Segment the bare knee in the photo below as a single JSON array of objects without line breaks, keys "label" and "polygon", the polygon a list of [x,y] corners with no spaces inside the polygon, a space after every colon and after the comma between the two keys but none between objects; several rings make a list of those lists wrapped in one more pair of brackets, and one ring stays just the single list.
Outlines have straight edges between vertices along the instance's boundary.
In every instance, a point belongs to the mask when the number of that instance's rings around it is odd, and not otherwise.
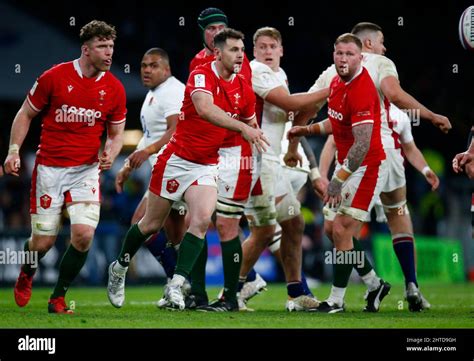
[{"label": "bare knee", "polygon": [[281,227],[282,227],[283,231],[289,234],[295,234],[300,236],[303,234],[304,230],[304,221],[303,216],[299,215],[297,216],[292,218],[286,221],[280,223]]},{"label": "bare knee", "polygon": [[92,241],[94,237],[95,229],[89,226],[84,226],[72,231],[72,235],[71,242],[76,249],[81,252],[85,252],[91,247]]},{"label": "bare knee", "polygon": [[329,222],[327,221],[325,222],[324,223],[324,231],[326,236],[333,242],[333,222]]},{"label": "bare knee", "polygon": [[332,233],[333,241],[336,243],[340,243],[344,238],[347,232],[347,231],[343,224],[339,222],[334,222],[332,226]]},{"label": "bare knee", "polygon": [[221,217],[217,217],[216,222],[216,226],[221,242],[231,240],[236,238],[239,234],[239,226],[238,220]]},{"label": "bare knee", "polygon": [[56,236],[42,236],[33,234],[31,240],[29,244],[29,250],[32,251],[36,251],[41,253],[45,253],[49,251],[53,246],[54,245],[56,240]]},{"label": "bare knee", "polygon": [[189,231],[197,236],[201,238],[203,238],[206,233],[208,228],[211,221],[211,217],[209,216],[191,216],[190,218],[190,222]]},{"label": "bare knee", "polygon": [[275,230],[275,226],[265,226],[263,227],[255,227],[253,228],[251,233],[251,237],[255,243],[264,248],[268,246],[271,242],[273,239],[274,234]]}]

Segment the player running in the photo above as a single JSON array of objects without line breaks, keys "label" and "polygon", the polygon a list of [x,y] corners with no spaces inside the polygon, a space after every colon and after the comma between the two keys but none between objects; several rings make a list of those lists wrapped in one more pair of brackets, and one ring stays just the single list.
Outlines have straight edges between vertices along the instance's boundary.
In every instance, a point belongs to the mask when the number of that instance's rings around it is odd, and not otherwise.
[{"label": "player running", "polygon": [[[131,259],[149,235],[160,230],[171,208],[172,203],[184,199],[188,207],[190,225],[180,245],[177,264],[174,276],[164,292],[171,308],[184,309],[185,305],[182,288],[203,248],[205,242],[204,237],[217,201],[217,192],[216,185],[218,153],[226,135],[226,129],[241,133],[243,137],[261,151],[265,150],[266,139],[261,130],[253,128],[243,122],[255,124],[255,98],[253,92],[243,77],[235,73],[236,65],[242,64],[244,53],[243,34],[227,27],[214,38],[216,50],[216,60],[199,67],[189,75],[182,111],[183,117],[179,120],[175,134],[160,154],[154,167],[149,189],[150,191],[144,217],[128,231],[118,259],[109,266],[108,296],[114,307],[122,307],[125,298],[124,289],[126,271]],[[239,103],[234,102],[239,94]]]}]

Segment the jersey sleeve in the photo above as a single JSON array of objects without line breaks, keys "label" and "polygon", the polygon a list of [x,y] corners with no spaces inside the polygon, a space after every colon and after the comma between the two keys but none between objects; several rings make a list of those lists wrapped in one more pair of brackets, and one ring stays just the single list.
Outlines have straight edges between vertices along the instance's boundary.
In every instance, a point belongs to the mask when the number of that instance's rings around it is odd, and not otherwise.
[{"label": "jersey sleeve", "polygon": [[[367,80],[362,83],[347,96],[349,102],[352,127],[364,124],[373,124],[376,117],[375,110],[376,112],[376,104],[378,103],[379,99],[374,85],[370,83]],[[371,80],[367,77],[366,79]]]},{"label": "jersey sleeve", "polygon": [[[334,65],[331,65],[331,66],[321,73],[320,75],[308,92],[311,93],[324,89],[329,87],[333,79],[337,74],[336,70]],[[327,101],[328,100],[323,100],[317,104],[318,108],[322,108],[322,107]]]},{"label": "jersey sleeve", "polygon": [[189,93],[190,97],[197,92],[203,92],[213,96],[214,92],[216,88],[215,82],[211,74],[205,70],[205,68],[200,67],[192,72],[189,77],[186,87],[189,89]]},{"label": "jersey sleeve", "polygon": [[245,93],[246,102],[241,114],[241,119],[244,120],[249,120],[255,116],[256,114],[255,110],[256,102],[256,97],[250,86],[247,86]]},{"label": "jersey sleeve", "polygon": [[397,107],[391,103],[389,112],[390,120],[393,124],[393,130],[399,135],[400,141],[403,144],[409,143],[414,140],[411,129],[411,122],[409,116],[405,112],[401,110]]},{"label": "jersey sleeve", "polygon": [[398,73],[395,65],[393,61],[384,56],[380,56],[379,61],[378,67],[379,83],[385,78],[389,76],[393,76],[398,79]]},{"label": "jersey sleeve", "polygon": [[49,104],[50,100],[50,96],[53,90],[53,82],[54,72],[50,70],[45,72],[37,79],[27,95],[27,100],[29,104],[35,111],[40,112],[45,106]]},{"label": "jersey sleeve", "polygon": [[274,89],[282,85],[279,80],[275,73],[268,67],[261,66],[257,66],[252,69],[252,83],[253,91],[259,96],[264,99],[265,99],[269,92]]},{"label": "jersey sleeve", "polygon": [[184,95],[184,88],[175,88],[171,91],[167,95],[166,99],[163,99],[161,104],[163,113],[165,118],[166,118],[172,115],[180,114],[182,106]]},{"label": "jersey sleeve", "polygon": [[400,142],[403,144],[409,143],[413,141],[415,141],[414,140],[411,129],[411,124],[410,119],[406,113],[400,110],[398,110],[399,116],[397,127],[399,130]]},{"label": "jersey sleeve", "polygon": [[117,88],[115,100],[115,105],[108,117],[108,122],[115,125],[125,122],[127,110],[126,105],[126,95],[125,90],[121,82],[117,81],[116,89]]}]

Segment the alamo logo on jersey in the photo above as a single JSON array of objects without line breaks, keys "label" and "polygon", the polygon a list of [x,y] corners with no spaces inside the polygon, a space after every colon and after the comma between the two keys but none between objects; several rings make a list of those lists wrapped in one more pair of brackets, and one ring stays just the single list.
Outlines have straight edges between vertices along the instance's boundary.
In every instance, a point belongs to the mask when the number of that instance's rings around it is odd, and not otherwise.
[{"label": "alamo logo on jersey", "polygon": [[343,116],[342,113],[340,113],[328,107],[328,115],[333,118],[338,120],[341,121],[343,120]]},{"label": "alamo logo on jersey", "polygon": [[197,74],[194,76],[194,80],[195,86],[196,87],[200,88],[205,87],[205,75],[203,74]]},{"label": "alamo logo on jersey", "polygon": [[59,108],[55,110],[55,115],[56,113],[55,120],[58,123],[87,123],[87,125],[91,127],[95,125],[96,119],[100,119],[102,115],[101,111],[98,111],[94,109],[88,109],[80,107],[78,108],[74,106],[68,106],[66,103]]}]

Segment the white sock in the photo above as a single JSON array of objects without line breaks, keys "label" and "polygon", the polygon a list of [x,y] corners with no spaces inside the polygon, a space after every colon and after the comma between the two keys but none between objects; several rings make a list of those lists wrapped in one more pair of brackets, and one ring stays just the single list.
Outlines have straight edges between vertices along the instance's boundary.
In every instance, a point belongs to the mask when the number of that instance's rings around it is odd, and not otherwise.
[{"label": "white sock", "polygon": [[332,285],[330,294],[327,300],[328,301],[340,307],[342,307],[344,303],[344,298],[346,290],[346,288],[342,288],[333,286]]},{"label": "white sock", "polygon": [[380,286],[380,279],[376,274],[374,270],[371,270],[369,273],[361,277],[363,281],[366,285],[369,291],[370,292],[376,289]]},{"label": "white sock", "polygon": [[122,276],[125,275],[128,269],[128,267],[124,267],[117,261],[116,261],[112,268],[113,272],[117,274]]},{"label": "white sock", "polygon": [[176,285],[181,287],[184,283],[185,281],[185,277],[177,274],[175,274],[172,279],[170,283],[170,286],[176,286]]}]

